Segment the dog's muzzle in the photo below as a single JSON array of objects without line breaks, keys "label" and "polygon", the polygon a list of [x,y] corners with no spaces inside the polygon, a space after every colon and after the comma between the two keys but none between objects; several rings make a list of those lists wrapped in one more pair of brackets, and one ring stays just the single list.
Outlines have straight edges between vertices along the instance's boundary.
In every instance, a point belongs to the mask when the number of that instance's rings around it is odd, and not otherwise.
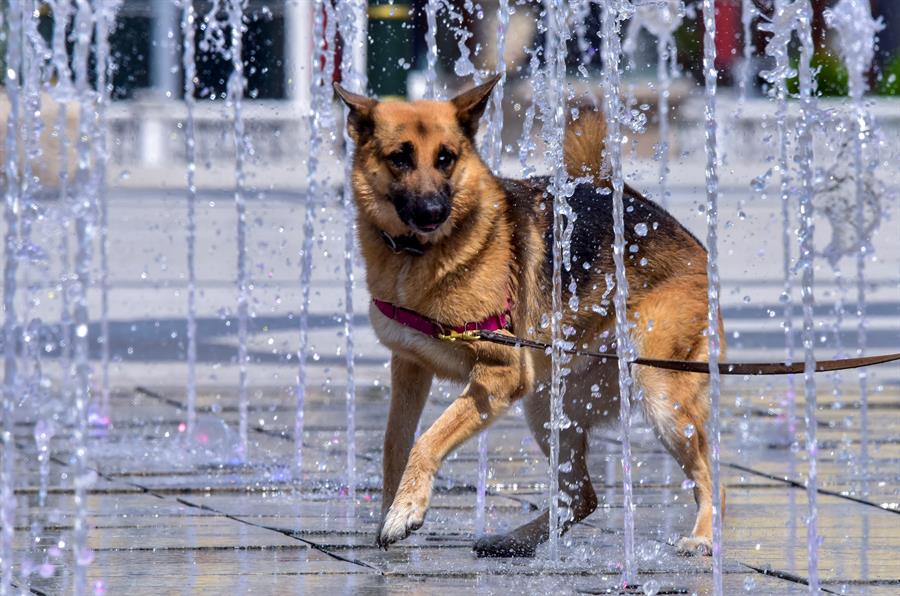
[{"label": "dog's muzzle", "polygon": [[413,205],[411,211],[410,224],[418,230],[425,232],[430,232],[435,230],[446,221],[450,214],[450,201],[440,196],[434,196],[417,200]]}]

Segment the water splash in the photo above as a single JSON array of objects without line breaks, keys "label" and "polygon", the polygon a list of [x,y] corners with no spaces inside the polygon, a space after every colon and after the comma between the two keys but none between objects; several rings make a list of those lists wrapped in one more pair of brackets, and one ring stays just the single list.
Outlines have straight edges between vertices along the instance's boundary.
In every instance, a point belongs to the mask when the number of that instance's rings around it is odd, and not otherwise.
[{"label": "water splash", "polygon": [[[243,60],[244,0],[227,0],[226,9],[227,24],[230,36],[230,46],[223,55],[230,60],[232,69],[227,82],[227,99],[233,110],[233,124],[232,133],[235,156],[235,175],[234,202],[237,219],[237,271],[238,365],[239,371],[238,394],[240,455],[245,462],[248,457],[248,415],[249,405],[248,382],[248,336],[250,284],[247,262],[247,233],[245,177],[246,143],[245,124],[243,116],[243,99],[246,83]],[[215,11],[218,3],[214,2],[211,11]],[[216,18],[215,13],[211,12],[212,18]]]},{"label": "water splash", "polygon": [[477,70],[471,60],[471,52],[468,47],[468,40],[475,34],[468,30],[465,24],[467,14],[475,10],[475,6],[470,2],[460,3],[458,6],[447,2],[445,4],[448,14],[453,34],[457,41],[457,45],[459,56],[454,63],[454,73],[459,77],[465,77],[476,74]]},{"label": "water splash", "polygon": [[195,14],[193,2],[185,1],[182,9],[181,28],[183,39],[182,65],[184,73],[184,100],[186,111],[184,143],[187,163],[186,172],[186,202],[187,218],[186,227],[187,291],[186,361],[187,365],[186,394],[186,428],[187,436],[193,436],[196,423],[196,371],[197,349],[196,296],[197,291],[196,268],[196,204],[197,200],[196,171],[196,142],[194,113],[196,104]]},{"label": "water splash", "polygon": [[[493,91],[484,150],[489,166],[495,175],[499,175],[502,162],[503,146],[502,138],[503,130],[503,98],[506,75],[505,51],[507,30],[509,23],[509,0],[500,0],[497,11],[497,61],[495,70],[500,79]],[[479,433],[477,441],[478,463],[476,490],[475,525],[476,536],[484,533],[486,522],[486,501],[488,470],[488,430],[486,429]]]},{"label": "water splash", "polygon": [[6,187],[4,207],[6,230],[4,241],[4,366],[2,456],[2,467],[0,471],[0,556],[0,594],[5,595],[12,591],[13,568],[13,546],[16,508],[15,487],[16,446],[14,440],[16,401],[18,391],[16,350],[17,340],[17,322],[15,306],[16,279],[18,264],[19,240],[17,236],[20,207],[20,186],[19,171],[17,163],[20,116],[20,77],[22,21],[26,17],[23,6],[19,0],[9,0],[7,7],[7,30],[5,87],[10,109],[6,124],[5,157],[5,175]]},{"label": "water splash", "polygon": [[592,56],[592,47],[588,37],[587,23],[590,16],[592,0],[570,0],[570,17],[574,31],[576,43],[580,57],[579,72],[586,80],[589,76],[586,65],[590,64]]},{"label": "water splash", "polygon": [[75,329],[74,354],[75,376],[77,380],[75,395],[75,426],[73,432],[74,501],[76,510],[72,542],[74,551],[75,569],[73,591],[77,594],[84,594],[87,580],[86,571],[88,560],[84,555],[87,548],[87,516],[86,491],[89,485],[89,472],[87,466],[87,410],[91,395],[91,368],[89,362],[89,352],[87,290],[90,283],[90,270],[96,230],[96,194],[90,168],[93,162],[91,139],[95,138],[93,127],[96,97],[89,87],[89,55],[95,15],[87,0],[78,0],[73,34],[75,39],[74,61],[75,84],[79,105],[79,136],[76,144],[77,166],[75,181],[79,197],[74,212],[77,243],[75,271],[75,297],[73,301],[73,315]]},{"label": "water splash", "polygon": [[54,21],[51,51],[52,61],[51,66],[56,75],[56,83],[50,91],[58,106],[57,122],[54,126],[54,133],[59,140],[59,170],[58,193],[60,206],[57,216],[60,232],[60,241],[59,245],[61,272],[59,279],[60,307],[60,351],[59,366],[63,399],[67,402],[71,397],[71,380],[70,376],[72,352],[71,284],[70,269],[71,254],[70,247],[70,223],[68,215],[72,209],[69,185],[69,137],[67,128],[68,116],[68,103],[74,96],[72,77],[66,46],[67,40],[66,29],[71,20],[71,3],[65,0],[51,0],[50,5]]},{"label": "water splash", "polygon": [[756,7],[754,0],[741,0],[741,16],[743,40],[742,54],[743,62],[741,67],[740,78],[738,79],[739,91],[739,101],[743,104],[746,100],[748,90],[751,85],[751,78],[753,75],[752,62],[753,50],[752,25],[753,19],[760,15],[759,11]]},{"label": "water splash", "polygon": [[716,54],[715,0],[703,0],[704,43],[703,66],[705,89],[705,132],[707,221],[708,337],[710,414],[710,438],[712,493],[712,547],[713,569],[713,594],[723,595],[723,567],[722,512],[720,466],[720,424],[719,415],[721,388],[718,366],[721,346],[719,293],[720,289],[718,253],[718,162],[716,104],[717,71],[715,66]]},{"label": "water splash", "polygon": [[[25,327],[20,335],[22,342],[22,360],[17,374],[21,393],[19,404],[35,408],[44,401],[41,387],[43,378],[42,353],[39,344],[41,322],[32,310],[40,303],[43,283],[49,264],[47,252],[41,245],[42,239],[34,234],[34,226],[45,218],[47,210],[42,201],[38,200],[41,190],[41,180],[35,173],[35,167],[43,158],[40,140],[43,124],[41,113],[42,71],[43,57],[50,51],[38,30],[36,18],[29,18],[22,21],[22,59],[20,77],[22,108],[20,115],[22,121],[20,126],[21,168],[20,187],[19,258],[26,266],[22,268],[21,282],[25,290],[25,296],[20,315]],[[24,10],[30,13],[34,7],[31,1],[25,3]]]},{"label": "water splash", "polygon": [[619,96],[620,82],[619,66],[621,53],[619,35],[622,6],[621,2],[607,2],[604,7],[601,20],[604,94],[604,103],[607,125],[607,135],[605,145],[612,188],[614,242],[613,255],[615,266],[615,289],[614,302],[616,326],[616,351],[618,359],[619,413],[622,442],[622,453],[624,528],[624,557],[623,580],[626,585],[633,585],[637,580],[634,540],[634,514],[631,457],[630,427],[631,423],[631,391],[633,382],[627,363],[634,357],[634,348],[631,341],[627,317],[628,285],[625,272],[624,206],[623,202],[624,182],[622,169],[620,116],[621,104]]},{"label": "water splash", "polygon": [[[347,474],[346,483],[350,500],[355,500],[356,484],[356,417],[355,354],[353,328],[353,293],[355,285],[354,273],[355,237],[356,217],[352,184],[352,165],[353,142],[349,134],[349,129],[344,126],[344,184],[342,197],[345,223],[344,238],[345,308],[343,317],[345,341],[346,381],[346,414],[347,418],[346,439],[347,449],[346,458]],[[341,67],[342,80],[347,87],[356,92],[365,93],[366,81],[364,66],[355,54],[366,47],[366,6],[364,2],[354,1],[339,4],[339,32],[346,45],[342,54]],[[345,122],[349,115],[349,108],[345,108]]]},{"label": "water splash", "polygon": [[841,0],[832,7],[826,10],[824,14],[827,24],[838,32],[839,40],[839,47],[842,58],[847,66],[849,93],[854,102],[858,107],[867,89],[866,75],[871,65],[874,55],[877,34],[885,27],[882,18],[874,19],[872,16],[870,3],[860,0]]},{"label": "water splash", "polygon": [[108,160],[107,139],[108,128],[106,119],[107,109],[110,102],[110,90],[108,82],[112,67],[109,38],[111,25],[115,20],[115,14],[119,4],[119,0],[101,0],[97,5],[97,12],[95,16],[95,57],[96,95],[97,99],[94,143],[95,147],[94,186],[97,197],[99,214],[98,243],[100,261],[99,282],[101,299],[100,310],[100,332],[97,339],[100,346],[101,390],[98,421],[107,420],[110,412],[110,392],[109,375],[110,353],[109,316],[109,218],[108,195],[106,191],[106,164]]},{"label": "water splash", "polygon": [[[71,23],[72,5],[68,0],[56,0],[50,4],[54,22],[52,42],[52,61],[49,67],[56,73],[56,84],[50,88],[50,93],[57,103],[58,112],[54,132],[59,140],[59,177],[57,222],[60,230],[60,275],[58,285],[61,299],[60,316],[60,368],[60,402],[65,407],[74,402],[73,349],[74,341],[72,311],[73,282],[70,245],[71,225],[71,215],[74,211],[73,199],[76,193],[69,192],[69,156],[70,144],[67,126],[69,113],[67,103],[76,97],[66,46],[67,40],[67,30]],[[38,506],[42,508],[46,506],[52,450],[52,439],[56,431],[53,412],[41,412],[33,430],[37,452],[39,481],[38,496]],[[42,520],[38,520],[33,525],[33,543],[38,544],[44,530]],[[45,553],[43,564],[38,567],[38,573],[47,574],[50,564]]]},{"label": "water splash", "polygon": [[[540,68],[540,61],[543,50],[539,47],[534,47],[530,49],[526,48],[525,52],[529,57],[527,72],[527,79],[531,81],[531,94],[532,100],[526,109],[523,119],[522,131],[519,141],[519,150],[518,155],[521,168],[521,174],[524,179],[534,173],[534,168],[529,164],[529,160],[535,149],[535,145],[532,134],[537,110],[537,99],[543,96],[544,76]],[[539,32],[543,30],[543,22],[539,20],[538,27]]]},{"label": "water splash", "polygon": [[[776,126],[779,141],[778,168],[780,177],[779,194],[781,203],[783,270],[783,289],[781,300],[783,307],[783,327],[785,339],[785,363],[792,364],[794,355],[793,306],[792,294],[794,273],[791,260],[793,237],[791,218],[791,197],[789,159],[790,142],[787,121],[788,99],[787,80],[794,74],[790,66],[789,48],[792,35],[797,26],[798,17],[796,4],[787,7],[785,0],[776,0],[771,21],[760,24],[760,29],[773,33],[766,48],[766,55],[774,58],[775,64],[773,69],[760,73],[772,85],[777,103]],[[793,442],[796,430],[795,391],[793,375],[788,375],[784,402],[786,439],[788,443]]]},{"label": "water splash", "polygon": [[330,51],[333,59],[334,44],[329,42],[326,36],[323,0],[316,0],[314,7],[312,69],[311,107],[307,118],[310,134],[307,161],[307,190],[305,201],[303,232],[304,238],[300,256],[301,260],[300,282],[301,296],[299,319],[298,369],[295,393],[294,452],[294,481],[302,480],[304,416],[307,376],[307,360],[309,349],[309,317],[313,259],[312,253],[315,228],[315,200],[319,193],[318,174],[319,158],[323,139],[321,118],[330,108],[330,92],[325,85],[325,71],[318,66],[326,62],[326,53]]},{"label": "water splash", "polygon": [[800,41],[799,86],[801,106],[796,158],[801,182],[799,197],[799,244],[798,267],[801,277],[801,297],[803,308],[804,383],[806,444],[808,459],[807,494],[808,507],[807,526],[807,549],[808,583],[810,593],[818,593],[819,586],[818,573],[817,446],[816,430],[817,424],[817,402],[815,378],[815,334],[813,314],[814,302],[814,223],[813,205],[814,187],[812,131],[815,119],[814,86],[811,62],[814,50],[811,22],[812,10],[808,0],[795,0],[791,7],[797,10],[797,33]]},{"label": "water splash", "polygon": [[493,92],[491,115],[488,125],[489,153],[489,164],[495,175],[500,175],[503,153],[503,143],[502,139],[504,119],[503,104],[507,72],[507,67],[505,59],[507,30],[509,26],[510,17],[509,0],[499,0],[497,12],[498,19],[497,30],[497,59],[495,73],[501,77]]},{"label": "water splash", "polygon": [[437,70],[438,48],[436,37],[437,31],[437,15],[439,7],[439,0],[427,0],[425,9],[427,28],[425,36],[427,65],[425,76],[426,85],[425,94],[425,99],[435,99],[438,97],[436,88],[437,80]]},{"label": "water splash", "polygon": [[659,160],[659,191],[660,203],[667,209],[670,194],[668,188],[669,160],[669,105],[671,81],[671,74],[674,68],[676,53],[674,34],[681,24],[684,16],[684,7],[681,0],[669,0],[660,3],[636,6],[629,24],[622,49],[633,63],[637,46],[637,38],[642,27],[655,36],[657,43],[658,112],[659,132],[659,141],[656,153]]},{"label": "water splash", "polygon": [[560,520],[559,493],[559,436],[563,415],[563,401],[565,393],[564,367],[568,360],[563,350],[565,339],[562,329],[563,304],[562,287],[562,268],[567,265],[564,253],[568,252],[566,241],[571,234],[572,221],[567,200],[572,191],[566,189],[567,183],[566,174],[563,164],[563,141],[566,105],[566,43],[568,39],[566,4],[557,4],[554,0],[545,0],[544,5],[546,24],[546,93],[540,104],[543,126],[543,133],[546,145],[545,156],[552,173],[548,190],[553,199],[552,294],[551,343],[553,347],[551,355],[552,373],[550,396],[550,463],[549,556],[552,561],[557,561],[560,534],[564,520]]},{"label": "water splash", "polygon": [[486,527],[486,500],[488,473],[488,431],[485,429],[478,434],[477,443],[478,460],[476,486],[475,521],[475,535],[483,535]]},{"label": "water splash", "polygon": [[[838,32],[840,53],[848,71],[848,84],[854,112],[853,121],[854,136],[853,147],[853,179],[855,183],[855,209],[854,218],[857,239],[856,254],[857,326],[857,356],[861,357],[865,355],[867,339],[866,334],[866,315],[867,307],[866,284],[866,260],[871,257],[871,245],[867,238],[875,229],[868,229],[866,218],[867,205],[871,202],[870,195],[866,187],[869,176],[864,165],[864,157],[871,134],[871,117],[862,101],[867,88],[866,76],[874,56],[876,36],[885,26],[881,19],[872,19],[870,3],[857,0],[842,0],[825,13],[826,23]],[[860,462],[864,470],[868,464],[868,372],[861,368],[858,373],[860,396]],[[877,216],[873,219],[877,225]],[[868,491],[864,485],[864,494]]]}]

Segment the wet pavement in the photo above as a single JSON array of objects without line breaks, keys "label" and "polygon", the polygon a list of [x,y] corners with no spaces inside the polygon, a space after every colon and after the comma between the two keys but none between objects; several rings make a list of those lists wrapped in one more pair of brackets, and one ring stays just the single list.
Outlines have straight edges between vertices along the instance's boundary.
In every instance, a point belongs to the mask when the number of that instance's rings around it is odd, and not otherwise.
[{"label": "wet pavement", "polygon": [[[360,483],[354,499],[347,495],[343,390],[310,394],[306,409],[302,483],[291,482],[293,402],[279,391],[255,391],[251,402],[249,458],[241,465],[234,456],[237,422],[236,396],[220,391],[200,394],[197,439],[205,449],[193,453],[184,448],[182,390],[160,386],[116,392],[112,399],[111,425],[93,427],[88,449],[96,477],[88,491],[90,586],[95,593],[460,593],[710,593],[711,559],[679,557],[671,544],[693,524],[694,501],[681,473],[640,421],[633,432],[639,586],[622,586],[622,514],[618,440],[613,427],[594,434],[590,467],[602,507],[565,537],[560,562],[551,562],[542,548],[535,559],[479,560],[472,554],[477,456],[474,440],[451,457],[442,468],[426,524],[414,535],[384,552],[373,545],[379,510],[380,445],[387,404],[385,389],[373,388],[359,392],[357,424],[357,470]],[[871,396],[863,445],[860,412],[851,394],[839,402],[822,394],[818,418],[820,447],[819,476],[820,576],[827,591],[852,594],[896,594],[900,588],[900,439],[900,391],[895,385]],[[805,451],[770,445],[784,440],[779,404],[783,380],[769,387],[744,381],[730,384],[723,399],[723,477],[729,491],[725,529],[725,593],[805,593],[807,589]],[[59,429],[51,444],[52,457],[43,479],[30,424],[18,426],[19,468],[16,543],[17,577],[27,576],[34,593],[59,594],[71,589],[72,571],[69,550],[74,514],[70,473],[71,429]],[[489,430],[488,532],[503,531],[531,518],[545,502],[548,470],[519,413],[513,411]],[[437,386],[424,416],[431,421],[449,401],[452,387]],[[39,507],[42,481],[46,488],[46,507]]]}]

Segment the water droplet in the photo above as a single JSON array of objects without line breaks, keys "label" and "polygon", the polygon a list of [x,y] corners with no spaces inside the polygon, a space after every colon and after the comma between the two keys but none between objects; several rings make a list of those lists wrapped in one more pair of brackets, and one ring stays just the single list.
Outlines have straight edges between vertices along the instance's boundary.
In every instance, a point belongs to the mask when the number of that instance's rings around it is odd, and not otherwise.
[{"label": "water droplet", "polygon": [[654,579],[650,579],[643,584],[642,587],[643,594],[646,596],[655,596],[659,592],[660,586],[659,582]]},{"label": "water droplet", "polygon": [[94,558],[94,552],[91,548],[84,547],[79,549],[77,555],[77,564],[81,566],[85,566],[89,565],[93,562]]},{"label": "water droplet", "polygon": [[687,424],[684,429],[684,436],[687,438],[692,438],[695,433],[695,428],[693,424]]},{"label": "water droplet", "polygon": [[635,232],[638,236],[642,237],[646,236],[648,232],[648,228],[647,224],[642,222],[635,225],[634,228]]}]

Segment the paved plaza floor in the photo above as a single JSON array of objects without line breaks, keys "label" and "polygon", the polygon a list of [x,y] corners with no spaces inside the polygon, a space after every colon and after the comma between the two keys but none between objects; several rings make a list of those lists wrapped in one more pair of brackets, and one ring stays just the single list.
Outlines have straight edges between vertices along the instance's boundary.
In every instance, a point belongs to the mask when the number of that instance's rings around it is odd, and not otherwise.
[{"label": "paved plaza floor", "polygon": [[[360,389],[357,413],[357,489],[354,499],[346,491],[345,405],[342,388],[311,394],[306,405],[302,483],[290,481],[294,416],[292,401],[276,391],[254,391],[251,402],[249,458],[241,465],[233,457],[237,423],[236,396],[220,391],[200,393],[197,437],[206,452],[193,454],[184,448],[184,390],[160,383],[114,393],[110,425],[93,427],[89,442],[91,468],[96,471],[87,500],[90,548],[89,585],[96,594],[265,594],[572,593],[705,594],[711,591],[711,558],[681,558],[671,544],[693,524],[694,504],[683,476],[641,421],[633,426],[638,586],[622,585],[623,529],[619,442],[614,428],[594,434],[590,467],[602,506],[563,540],[560,562],[551,561],[543,547],[535,559],[482,560],[473,555],[477,450],[474,440],[451,457],[441,470],[425,527],[385,552],[373,545],[378,520],[381,443],[387,401],[384,389]],[[872,396],[864,436],[854,395],[821,399],[819,414],[819,573],[826,591],[851,594],[896,594],[900,589],[900,439],[900,390],[894,385]],[[723,479],[729,490],[725,531],[725,594],[786,594],[807,592],[805,454],[783,444],[782,380],[768,386],[743,382],[729,386],[723,399]],[[69,591],[73,573],[66,553],[44,546],[71,538],[74,510],[70,477],[71,429],[57,429],[46,475],[41,473],[31,424],[18,426],[20,489],[17,496],[16,559],[34,567],[28,578],[33,593],[55,594]],[[513,411],[489,430],[488,531],[502,531],[533,517],[546,500],[547,468],[518,411]],[[437,387],[424,416],[431,421],[449,401],[449,388]],[[38,507],[44,483],[46,506]]]}]

